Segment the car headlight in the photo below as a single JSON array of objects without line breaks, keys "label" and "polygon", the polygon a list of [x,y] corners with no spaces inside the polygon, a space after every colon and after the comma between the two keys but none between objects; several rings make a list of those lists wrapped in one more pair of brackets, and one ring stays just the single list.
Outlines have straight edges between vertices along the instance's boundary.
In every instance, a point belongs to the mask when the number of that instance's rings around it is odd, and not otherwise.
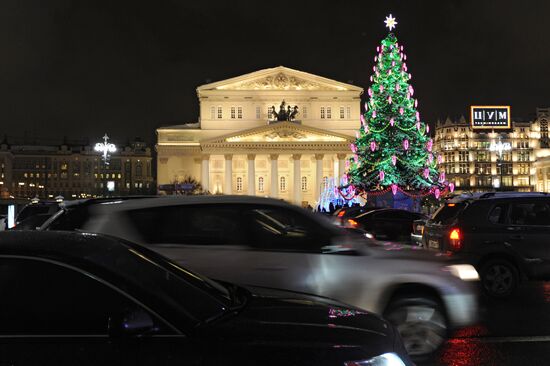
[{"label": "car headlight", "polygon": [[345,366],[406,366],[405,364],[397,354],[393,353],[386,353],[367,360],[345,362]]},{"label": "car headlight", "polygon": [[461,264],[457,265],[451,265],[444,267],[444,270],[449,271],[452,275],[461,279],[465,281],[475,281],[479,280],[479,276],[477,271],[472,265],[466,264]]}]

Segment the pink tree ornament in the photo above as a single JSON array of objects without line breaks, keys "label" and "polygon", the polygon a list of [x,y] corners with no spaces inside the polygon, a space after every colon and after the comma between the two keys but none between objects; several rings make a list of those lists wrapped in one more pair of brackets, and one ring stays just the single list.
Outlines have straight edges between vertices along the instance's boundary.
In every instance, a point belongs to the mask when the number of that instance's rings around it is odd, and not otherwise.
[{"label": "pink tree ornament", "polygon": [[[360,121],[362,126],[366,125],[365,124],[365,119],[363,114],[361,114],[360,117]],[[365,106],[366,108],[366,105]]]},{"label": "pink tree ornament", "polygon": [[392,100],[391,96],[392,95],[388,96],[388,103],[391,104],[392,104]]},{"label": "pink tree ornament", "polygon": [[396,84],[395,89],[397,91],[401,90],[400,89],[400,84]]},{"label": "pink tree ornament", "polygon": [[392,155],[391,160],[393,165],[395,166],[397,161],[397,157],[394,155]]},{"label": "pink tree ornament", "polygon": [[439,156],[438,154],[437,159],[438,164],[441,164],[443,160],[442,156],[440,154]]},{"label": "pink tree ornament", "polygon": [[392,194],[395,196],[397,192],[398,187],[397,186],[396,184],[392,184],[391,186]]},{"label": "pink tree ornament", "polygon": [[415,99],[414,106],[416,109],[418,106],[418,99]]},{"label": "pink tree ornament", "polygon": [[429,176],[429,168],[424,168],[423,173],[424,178],[426,178],[426,180]]},{"label": "pink tree ornament", "polygon": [[440,195],[440,191],[437,187],[434,191],[434,195],[436,199],[439,199]]},{"label": "pink tree ornament", "polygon": [[385,175],[384,171],[380,171],[379,173],[379,177],[380,181],[383,181],[385,176]]},{"label": "pink tree ornament", "polygon": [[369,132],[368,124],[367,126],[366,123],[363,127],[364,130],[367,135]]},{"label": "pink tree ornament", "polygon": [[452,183],[449,183],[449,189],[451,193],[454,192],[455,187],[454,183],[450,182]]},{"label": "pink tree ornament", "polygon": [[372,118],[376,118],[376,112],[374,109],[372,112]]},{"label": "pink tree ornament", "polygon": [[430,129],[429,125],[426,125],[426,133],[429,133]]},{"label": "pink tree ornament", "polygon": [[405,151],[407,151],[409,147],[409,141],[408,139],[404,139],[403,142],[403,147]]},{"label": "pink tree ornament", "polygon": [[416,127],[418,131],[420,131],[421,125],[421,123],[420,122],[416,122]]},{"label": "pink tree ornament", "polygon": [[420,115],[418,111],[416,113],[416,119],[419,123],[420,119]]},{"label": "pink tree ornament", "polygon": [[389,121],[391,126],[393,127],[395,122],[393,117],[389,119],[391,120]]},{"label": "pink tree ornament", "polygon": [[379,91],[382,92],[383,92],[384,88],[385,87],[381,84],[379,88]]},{"label": "pink tree ornament", "polygon": [[404,113],[404,110],[401,106],[399,109],[400,116],[401,115],[405,114]]},{"label": "pink tree ornament", "polygon": [[376,148],[376,143],[375,141],[371,141],[370,146],[371,151],[374,152]]},{"label": "pink tree ornament", "polygon": [[429,141],[428,139],[427,145],[426,147],[429,152],[431,152],[433,147],[433,141],[431,138]]}]

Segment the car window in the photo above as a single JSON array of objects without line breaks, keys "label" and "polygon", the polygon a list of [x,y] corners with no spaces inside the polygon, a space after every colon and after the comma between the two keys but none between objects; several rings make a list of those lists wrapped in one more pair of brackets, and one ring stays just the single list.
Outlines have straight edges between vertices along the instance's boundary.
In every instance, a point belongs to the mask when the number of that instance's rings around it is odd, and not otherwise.
[{"label": "car window", "polygon": [[371,217],[371,218],[380,219],[393,219],[398,218],[396,215],[396,211],[392,210],[382,210],[384,211],[375,212]]},{"label": "car window", "polygon": [[176,206],[159,207],[129,211],[128,216],[133,223],[135,228],[146,241],[151,244],[160,243],[186,244],[193,245],[242,245],[246,243],[247,239],[241,223],[241,213],[238,208],[224,205],[180,205]]},{"label": "car window", "polygon": [[50,212],[50,211],[55,212],[52,208],[51,206],[45,205],[29,205],[24,207],[18,215],[17,217],[17,221],[20,222],[25,219],[32,216],[40,214],[46,214]]},{"label": "car window", "polygon": [[546,203],[530,202],[532,203],[514,203],[511,205],[510,218],[510,223],[513,225],[550,226],[550,206]]},{"label": "car window", "polygon": [[0,334],[43,335],[108,335],[109,318],[119,317],[124,313],[139,306],[125,296],[110,287],[83,273],[55,264],[38,260],[7,258],[0,258]]},{"label": "car window", "polygon": [[489,213],[488,220],[490,223],[495,224],[504,224],[506,219],[507,205],[505,204],[498,204],[494,206],[493,206]]},{"label": "car window", "polygon": [[57,213],[51,218],[50,222],[44,223],[48,230],[53,230],[70,231],[77,230],[82,228],[89,218],[89,207],[84,207],[69,208],[61,211]]},{"label": "car window", "polygon": [[459,203],[447,203],[439,208],[433,215],[431,220],[436,223],[443,224],[448,224],[452,222],[459,214],[461,212],[466,208],[467,204],[463,202]]},{"label": "car window", "polygon": [[268,250],[297,251],[309,251],[320,252],[322,246],[325,246],[330,237],[328,230],[323,230],[322,226],[299,212],[279,207],[252,207],[245,211],[245,217],[247,221],[247,227],[251,234],[251,246],[257,249]]}]

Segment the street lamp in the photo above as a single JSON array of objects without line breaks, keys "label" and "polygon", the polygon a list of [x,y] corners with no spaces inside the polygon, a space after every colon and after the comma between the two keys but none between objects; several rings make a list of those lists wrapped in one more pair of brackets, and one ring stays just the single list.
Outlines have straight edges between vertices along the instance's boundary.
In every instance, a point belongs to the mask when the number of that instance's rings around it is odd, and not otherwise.
[{"label": "street lamp", "polygon": [[499,140],[498,143],[492,142],[489,148],[489,150],[497,153],[497,165],[500,169],[499,187],[498,187],[502,192],[503,188],[502,180],[503,176],[503,162],[502,158],[505,151],[510,151],[511,149],[511,145],[508,141],[503,143],[499,136]]},{"label": "street lamp", "polygon": [[103,160],[105,164],[105,165],[109,165],[110,152],[111,153],[117,152],[116,151],[116,147],[113,143],[108,143],[109,138],[107,134],[105,134],[104,138],[103,136],[104,142],[102,143],[96,143],[94,150],[103,154]]}]

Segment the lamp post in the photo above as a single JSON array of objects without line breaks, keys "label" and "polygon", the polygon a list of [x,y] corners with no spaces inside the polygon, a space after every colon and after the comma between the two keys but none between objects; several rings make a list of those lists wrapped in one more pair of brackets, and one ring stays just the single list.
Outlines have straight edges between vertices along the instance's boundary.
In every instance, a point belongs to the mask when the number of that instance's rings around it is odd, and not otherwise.
[{"label": "lamp post", "polygon": [[[95,144],[94,150],[98,152],[102,153],[102,159],[104,163],[103,167],[105,168],[101,170],[104,172],[102,174],[106,172],[106,169],[109,165],[109,161],[111,153],[113,153],[117,151],[115,144],[111,143],[108,142],[109,138],[107,134],[105,134],[103,138],[104,142],[100,142]],[[102,187],[105,188],[110,189],[110,187]],[[102,185],[104,181],[102,177]],[[104,191],[104,189],[101,190]]]},{"label": "lamp post", "polygon": [[503,162],[502,157],[504,152],[506,151],[510,151],[511,149],[511,144],[507,142],[503,143],[499,136],[499,141],[496,143],[493,141],[490,146],[489,150],[497,153],[497,166],[500,168],[499,189],[501,192],[503,189],[503,184],[502,180],[503,176]]}]

